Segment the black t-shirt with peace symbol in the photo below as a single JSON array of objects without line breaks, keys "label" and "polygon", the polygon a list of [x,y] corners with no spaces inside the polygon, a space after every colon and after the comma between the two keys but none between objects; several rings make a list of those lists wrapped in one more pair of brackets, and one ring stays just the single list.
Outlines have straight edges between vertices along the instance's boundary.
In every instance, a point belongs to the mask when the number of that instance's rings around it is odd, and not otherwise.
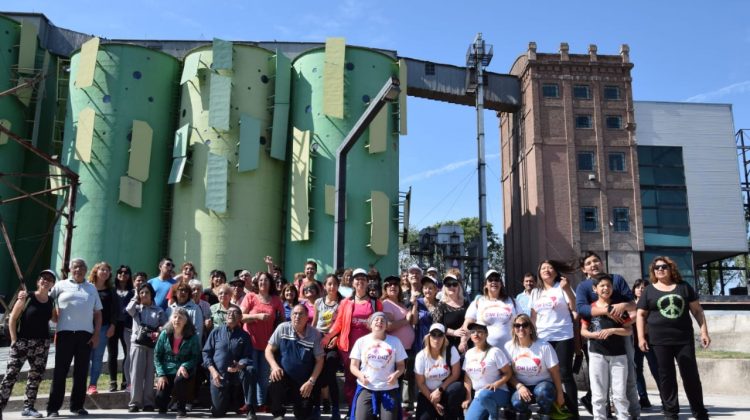
[{"label": "black t-shirt with peace symbol", "polygon": [[672,291],[662,292],[650,284],[644,291],[637,304],[637,309],[644,309],[649,311],[647,322],[649,333],[649,344],[656,345],[682,345],[690,343],[693,339],[693,328],[689,310],[689,303],[695,301],[698,297],[693,288],[687,282],[680,282]]}]

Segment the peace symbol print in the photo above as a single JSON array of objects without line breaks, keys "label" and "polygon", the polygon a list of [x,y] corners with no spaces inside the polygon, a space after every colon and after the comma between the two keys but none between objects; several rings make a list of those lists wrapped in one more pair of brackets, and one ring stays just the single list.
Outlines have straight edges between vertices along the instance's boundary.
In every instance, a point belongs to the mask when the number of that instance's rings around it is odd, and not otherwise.
[{"label": "peace symbol print", "polygon": [[660,297],[657,301],[657,307],[661,315],[666,318],[671,319],[676,319],[680,317],[683,313],[685,308],[685,303],[684,299],[680,296],[675,294],[671,294]]}]

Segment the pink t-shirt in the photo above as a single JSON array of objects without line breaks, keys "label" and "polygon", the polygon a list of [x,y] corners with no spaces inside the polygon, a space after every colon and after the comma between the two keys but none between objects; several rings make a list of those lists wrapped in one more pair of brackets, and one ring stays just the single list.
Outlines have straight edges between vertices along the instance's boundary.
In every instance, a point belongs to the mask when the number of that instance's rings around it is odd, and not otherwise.
[{"label": "pink t-shirt", "polygon": [[[415,338],[415,332],[413,326],[409,325],[405,325],[395,330],[390,332],[390,334],[398,338],[402,343],[403,347],[407,350],[411,349]],[[406,316],[409,310],[395,303],[387,299],[383,301],[383,311],[387,314],[392,314],[392,321],[398,321],[406,319]]]},{"label": "pink t-shirt", "polygon": [[173,337],[172,346],[172,350],[173,354],[178,354],[180,345],[183,340],[183,338],[181,337]]},{"label": "pink t-shirt", "polygon": [[355,301],[352,316],[352,323],[349,335],[349,343],[350,347],[361,337],[370,333],[370,330],[368,326],[368,319],[373,312],[372,305],[370,300],[366,300],[364,301]]},{"label": "pink t-shirt", "polygon": [[255,293],[248,293],[242,301],[241,306],[243,314],[252,314],[265,313],[269,315],[265,320],[257,320],[243,324],[243,328],[250,335],[253,348],[257,350],[265,350],[269,339],[273,333],[277,315],[283,322],[285,314],[282,302],[278,296],[270,296],[270,303],[264,303]]}]

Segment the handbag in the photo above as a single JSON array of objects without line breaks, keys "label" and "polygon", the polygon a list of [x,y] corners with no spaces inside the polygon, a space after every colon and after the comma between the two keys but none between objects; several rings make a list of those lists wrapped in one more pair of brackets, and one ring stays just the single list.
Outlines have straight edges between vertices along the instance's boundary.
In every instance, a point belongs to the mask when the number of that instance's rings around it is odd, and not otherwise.
[{"label": "handbag", "polygon": [[142,314],[143,313],[139,312],[139,318],[141,322],[139,332],[136,338],[135,343],[141,345],[151,348],[155,347],[158,336],[158,329],[153,328],[142,323]]}]

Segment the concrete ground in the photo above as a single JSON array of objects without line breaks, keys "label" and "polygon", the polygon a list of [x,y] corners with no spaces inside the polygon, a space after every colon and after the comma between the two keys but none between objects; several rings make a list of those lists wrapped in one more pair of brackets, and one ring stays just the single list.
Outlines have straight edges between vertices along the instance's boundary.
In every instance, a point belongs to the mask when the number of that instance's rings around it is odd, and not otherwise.
[{"label": "concrete ground", "polygon": [[[736,395],[705,395],[705,401],[711,417],[718,418],[750,419],[750,401],[746,396]],[[142,413],[128,413],[126,409],[90,409],[89,419],[171,419],[175,417],[174,412],[167,415],[159,415],[155,413],[148,413],[149,415]],[[21,417],[19,409],[20,403],[10,404],[16,408],[3,412],[3,419],[28,419],[28,417]],[[655,407],[642,413],[642,419],[658,419],[663,418],[658,409]],[[680,395],[681,409],[681,419],[691,418],[685,395]],[[189,417],[207,419],[212,418],[207,410],[199,410],[189,413]],[[75,418],[64,408],[61,412],[61,418]],[[582,419],[592,419],[581,406],[580,410]],[[651,403],[659,401],[658,394],[650,393]],[[258,419],[272,419],[271,414],[259,414]],[[232,414],[228,418],[240,419],[245,417]],[[293,415],[289,412],[284,419],[294,419]],[[38,404],[36,408],[44,408],[44,404]],[[329,415],[323,415],[322,419],[330,419]],[[12,400],[23,400],[15,396]],[[41,412],[46,415],[46,411]],[[40,398],[41,402],[45,400]]]}]

